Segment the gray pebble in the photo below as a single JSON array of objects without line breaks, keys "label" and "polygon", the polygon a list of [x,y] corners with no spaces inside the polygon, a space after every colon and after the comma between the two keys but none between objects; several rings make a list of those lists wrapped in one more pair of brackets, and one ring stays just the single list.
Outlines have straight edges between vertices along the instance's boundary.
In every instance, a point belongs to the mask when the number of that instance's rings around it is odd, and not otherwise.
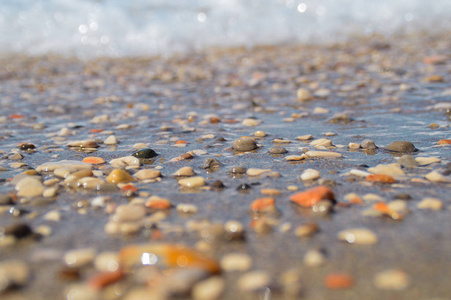
[{"label": "gray pebble", "polygon": [[362,141],[360,145],[361,147],[361,148],[365,149],[372,150],[376,149],[377,147],[374,142],[375,141],[373,141],[369,139],[366,139]]},{"label": "gray pebble", "polygon": [[275,146],[277,147],[273,147],[269,149],[269,153],[272,154],[284,154],[288,152],[284,147]]},{"label": "gray pebble", "polygon": [[413,152],[417,151],[417,150],[414,145],[410,142],[406,141],[395,141],[391,143],[384,149],[391,151],[398,152]]},{"label": "gray pebble", "polygon": [[418,166],[418,163],[413,156],[407,155],[403,155],[398,159],[398,163],[402,166],[406,168],[413,168]]},{"label": "gray pebble", "polygon": [[235,166],[231,168],[230,169],[230,173],[235,174],[242,174],[246,173],[247,169],[244,167],[239,166]]},{"label": "gray pebble", "polygon": [[232,146],[233,149],[239,151],[249,151],[254,150],[258,148],[256,143],[252,138],[244,137],[243,137],[236,140],[235,140]]},{"label": "gray pebble", "polygon": [[203,169],[218,168],[223,165],[219,162],[219,161],[213,158],[207,158],[204,162],[202,166]]}]

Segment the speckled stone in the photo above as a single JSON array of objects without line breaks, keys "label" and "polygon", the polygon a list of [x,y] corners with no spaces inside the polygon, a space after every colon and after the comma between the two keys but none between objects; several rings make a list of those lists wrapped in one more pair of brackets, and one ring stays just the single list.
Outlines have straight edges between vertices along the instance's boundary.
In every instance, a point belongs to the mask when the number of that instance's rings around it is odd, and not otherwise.
[{"label": "speckled stone", "polygon": [[232,148],[237,151],[249,151],[254,150],[258,148],[256,142],[251,138],[247,137],[243,137],[234,141]]},{"label": "speckled stone", "polygon": [[149,159],[157,156],[158,155],[153,149],[148,148],[144,149],[135,152],[131,155],[137,158],[145,159]]},{"label": "speckled stone", "polygon": [[277,147],[273,147],[269,149],[269,153],[272,154],[284,154],[288,152],[284,147],[276,146]]},{"label": "speckled stone", "polygon": [[406,141],[396,141],[391,143],[384,149],[395,152],[413,152],[417,151],[417,150],[414,145],[410,142]]}]

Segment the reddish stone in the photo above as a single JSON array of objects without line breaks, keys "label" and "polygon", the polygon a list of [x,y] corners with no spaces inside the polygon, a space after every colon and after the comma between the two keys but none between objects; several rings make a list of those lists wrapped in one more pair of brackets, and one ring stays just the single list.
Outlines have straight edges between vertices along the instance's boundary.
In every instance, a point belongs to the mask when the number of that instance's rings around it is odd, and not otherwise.
[{"label": "reddish stone", "polygon": [[325,186],[319,186],[308,190],[291,195],[289,199],[294,202],[304,207],[312,207],[317,203],[322,200],[334,200],[334,194],[331,189]]}]

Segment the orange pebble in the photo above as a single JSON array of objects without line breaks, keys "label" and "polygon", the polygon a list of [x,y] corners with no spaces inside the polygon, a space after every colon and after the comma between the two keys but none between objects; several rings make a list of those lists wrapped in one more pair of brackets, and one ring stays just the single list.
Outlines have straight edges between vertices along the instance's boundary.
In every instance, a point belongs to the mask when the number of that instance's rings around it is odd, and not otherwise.
[{"label": "orange pebble", "polygon": [[128,185],[124,185],[121,189],[121,191],[126,192],[126,191],[130,191],[135,192],[139,190],[132,184],[126,184]]},{"label": "orange pebble", "polygon": [[317,203],[322,200],[334,200],[334,193],[328,187],[324,186],[319,186],[308,190],[291,195],[289,199],[293,202],[294,202],[304,207],[311,207],[315,205]]},{"label": "orange pebble", "polygon": [[437,142],[439,143],[436,144],[443,145],[451,144],[451,140],[449,139],[443,139]]},{"label": "orange pebble", "polygon": [[105,287],[118,281],[124,277],[124,274],[120,269],[113,272],[103,272],[92,276],[88,281],[90,286],[95,289],[101,289]]},{"label": "orange pebble", "polygon": [[105,160],[103,158],[97,157],[85,157],[83,160],[84,163],[95,164],[101,164],[105,163]]},{"label": "orange pebble", "polygon": [[372,175],[368,175],[366,178],[367,181],[375,182],[388,183],[395,183],[396,181],[394,178],[388,175],[382,174],[370,174]]},{"label": "orange pebble", "polygon": [[172,204],[171,203],[168,199],[158,198],[151,198],[146,201],[145,206],[149,208],[156,209],[160,210],[167,209],[171,208]]},{"label": "orange pebble", "polygon": [[90,133],[98,133],[103,132],[103,129],[92,129],[91,128]]},{"label": "orange pebble", "polygon": [[262,211],[272,210],[275,208],[274,203],[274,198],[268,197],[263,197],[265,198],[260,198],[253,201],[250,207],[251,211],[255,212]]},{"label": "orange pebble", "polygon": [[383,202],[378,202],[373,205],[373,209],[374,209],[384,214],[388,214],[392,212],[391,211],[387,204]]},{"label": "orange pebble", "polygon": [[179,140],[175,143],[178,144],[188,144],[188,142],[181,140]]},{"label": "orange pebble", "polygon": [[354,197],[350,199],[349,202],[351,204],[363,204],[363,200],[359,197]]},{"label": "orange pebble", "polygon": [[25,117],[24,115],[18,114],[12,114],[8,116],[10,119],[21,119]]},{"label": "orange pebble", "polygon": [[326,276],[324,280],[324,284],[327,288],[332,289],[346,289],[351,288],[354,284],[354,279],[350,275],[342,273],[331,273]]}]

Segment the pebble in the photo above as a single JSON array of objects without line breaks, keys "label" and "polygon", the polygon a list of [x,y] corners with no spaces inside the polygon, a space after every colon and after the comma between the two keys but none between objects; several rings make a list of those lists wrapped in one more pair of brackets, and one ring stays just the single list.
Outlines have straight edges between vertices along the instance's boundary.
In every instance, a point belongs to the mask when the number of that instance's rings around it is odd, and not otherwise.
[{"label": "pebble", "polygon": [[83,248],[81,249],[76,249],[68,251],[65,253],[63,259],[65,264],[70,267],[76,268],[80,268],[88,265],[92,263],[93,262],[96,255],[96,250],[93,248]]},{"label": "pebble", "polygon": [[108,251],[107,252],[103,252],[97,255],[94,260],[94,265],[96,270],[100,272],[113,272],[118,270],[119,268],[119,261],[118,252]]},{"label": "pebble", "polygon": [[361,145],[360,147],[360,144],[351,142],[351,143],[348,144],[348,147],[351,149],[355,150],[360,149]]},{"label": "pebble", "polygon": [[418,166],[419,164],[413,156],[409,155],[402,155],[398,160],[397,162],[403,167],[406,168],[414,168]]},{"label": "pebble", "polygon": [[354,284],[355,282],[353,277],[348,274],[342,273],[332,273],[327,275],[324,279],[324,284],[327,288],[336,290],[337,289],[347,289],[351,288]]},{"label": "pebble", "polygon": [[312,211],[316,213],[325,214],[329,214],[329,213],[333,212],[334,207],[334,203],[332,201],[328,200],[323,200],[316,203],[316,204],[312,206]]},{"label": "pebble", "polygon": [[174,173],[174,176],[192,176],[197,175],[191,167],[182,167]]},{"label": "pebble", "polygon": [[95,165],[102,164],[104,164],[106,162],[103,158],[97,157],[85,157],[83,160],[84,163],[87,163]]},{"label": "pebble", "polygon": [[372,231],[368,229],[364,228],[351,228],[339,232],[337,236],[339,240],[344,241],[351,244],[370,245],[377,243],[378,241],[377,235]]},{"label": "pebble", "polygon": [[225,187],[224,183],[220,180],[217,180],[213,181],[210,185],[211,188],[216,189],[221,189],[225,188]]},{"label": "pebble", "polygon": [[307,151],[305,154],[309,157],[318,157],[335,158],[341,158],[342,156],[342,154],[336,152],[328,151]]},{"label": "pebble", "polygon": [[43,219],[48,221],[59,222],[61,219],[61,215],[59,211],[57,210],[53,210],[47,213],[43,216]]},{"label": "pebble", "polygon": [[15,153],[9,156],[8,157],[9,160],[21,160],[25,157],[21,154],[19,153]]},{"label": "pebble", "polygon": [[425,175],[425,178],[430,181],[433,182],[439,183],[444,182],[448,182],[449,180],[444,176],[438,172],[437,171],[433,171]]},{"label": "pebble", "polygon": [[282,194],[282,192],[280,190],[276,189],[269,189],[265,188],[260,191],[261,193],[261,194],[265,195],[274,196]]},{"label": "pebble", "polygon": [[443,204],[441,200],[434,198],[425,198],[417,204],[417,208],[421,209],[440,210],[443,208]]},{"label": "pebble", "polygon": [[107,176],[106,181],[106,182],[115,184],[122,183],[126,183],[131,182],[136,180],[135,178],[125,171],[120,169],[115,169]]},{"label": "pebble", "polygon": [[125,204],[123,205],[119,205],[116,209],[115,214],[111,217],[112,221],[117,222],[127,222],[136,221],[140,220],[146,216],[146,208],[140,205],[135,205]]},{"label": "pebble", "polygon": [[296,140],[305,141],[311,140],[314,137],[310,134],[306,134],[308,135],[304,135],[296,137]]},{"label": "pebble", "polygon": [[268,134],[263,131],[259,130],[257,131],[255,131],[253,135],[256,137],[266,137],[267,135]]},{"label": "pebble", "polygon": [[161,210],[162,209],[168,209],[172,207],[172,204],[170,200],[156,196],[152,196],[147,199],[145,203],[145,206],[149,208]]},{"label": "pebble", "polygon": [[41,196],[45,190],[45,186],[43,185],[41,181],[34,176],[28,176],[21,180],[16,184],[15,188],[17,191],[17,196],[22,197],[32,197]]},{"label": "pebble", "polygon": [[314,114],[326,114],[330,113],[330,110],[322,107],[315,107],[313,111],[311,112]]},{"label": "pebble", "polygon": [[105,183],[105,181],[99,178],[89,177],[85,177],[83,178],[82,178],[77,181],[77,185],[78,187],[82,187],[85,189],[90,190],[94,190],[98,189],[98,187]]},{"label": "pebble", "polygon": [[319,250],[309,250],[304,256],[303,261],[306,266],[312,267],[316,267],[324,265],[326,260],[325,256],[323,252]]},{"label": "pebble", "polygon": [[118,141],[116,137],[117,136],[111,135],[109,136],[105,139],[103,143],[106,145],[114,145],[118,144]]},{"label": "pebble", "polygon": [[375,286],[379,289],[386,290],[395,290],[400,291],[406,289],[410,283],[410,279],[408,274],[403,271],[396,269],[385,270],[377,273],[374,277],[373,282]]},{"label": "pebble", "polygon": [[[0,295],[4,291],[10,289],[10,288],[21,287],[27,284],[31,274],[29,266],[25,261],[12,259],[0,262]],[[8,296],[5,297],[8,298]]]},{"label": "pebble", "polygon": [[391,143],[384,149],[395,152],[413,152],[417,151],[417,150],[414,145],[410,142],[406,141],[395,141]]},{"label": "pebble", "polygon": [[221,164],[217,159],[211,158],[207,158],[204,162],[202,166],[203,170],[204,169],[218,168],[222,166],[222,162]]},{"label": "pebble", "polygon": [[204,186],[206,183],[204,178],[200,176],[193,176],[195,177],[190,177],[182,179],[181,178],[178,182],[181,186],[189,188],[196,188]]},{"label": "pebble", "polygon": [[401,169],[401,165],[396,163],[392,164],[386,165],[380,164],[374,167],[368,168],[368,172],[375,174],[380,174],[387,175],[391,176],[395,178],[400,177],[405,175],[404,171]]},{"label": "pebble", "polygon": [[276,146],[278,147],[273,147],[269,149],[269,153],[272,154],[284,154],[288,152],[284,147]]},{"label": "pebble", "polygon": [[133,153],[132,156],[136,157],[137,158],[145,159],[149,159],[157,156],[158,155],[154,150],[149,148],[144,148],[146,149],[142,149]]},{"label": "pebble", "polygon": [[53,162],[49,162],[41,165],[36,168],[36,171],[40,173],[41,172],[51,172],[56,171],[56,170],[61,168],[69,170],[80,170],[87,169],[91,170],[92,169],[92,165],[90,164],[78,161],[70,160],[63,160],[61,161]]},{"label": "pebble", "polygon": [[226,272],[242,272],[247,271],[251,268],[252,264],[252,258],[248,254],[240,253],[228,253],[221,258],[220,263],[221,269],[225,271]]},{"label": "pebble", "polygon": [[241,137],[233,142],[232,148],[237,151],[249,151],[254,150],[258,148],[256,143],[252,138],[246,137]]},{"label": "pebble", "polygon": [[251,168],[247,170],[246,173],[249,176],[258,176],[264,173],[271,172],[271,170],[269,169],[263,169]]},{"label": "pebble", "polygon": [[320,176],[320,172],[314,169],[307,169],[300,175],[301,180],[305,181],[318,179]]},{"label": "pebble", "polygon": [[319,146],[326,147],[332,147],[333,145],[331,140],[330,139],[322,138],[321,139],[317,139],[310,142],[309,145],[313,147],[321,147]]},{"label": "pebble", "polygon": [[254,127],[259,125],[263,122],[260,120],[259,120],[251,118],[247,118],[243,120],[242,123],[243,126]]},{"label": "pebble", "polygon": [[308,223],[298,226],[295,230],[295,232],[294,232],[296,236],[301,238],[310,237],[319,232],[319,227],[317,223],[311,222],[312,223]]},{"label": "pebble", "polygon": [[92,140],[83,140],[79,141],[76,141],[70,142],[66,145],[69,147],[88,148],[98,148],[99,146],[96,141]]},{"label": "pebble", "polygon": [[200,282],[196,284],[193,288],[192,292],[192,296],[194,300],[213,300],[220,299],[225,287],[225,283],[224,279],[218,276],[214,276]]},{"label": "pebble", "polygon": [[274,198],[268,197],[263,197],[265,198],[260,198],[255,200],[251,203],[250,210],[253,212],[262,212],[275,211],[275,203]]},{"label": "pebble", "polygon": [[140,163],[139,159],[133,156],[125,156],[127,157],[123,157],[111,160],[110,163],[114,168],[123,168],[127,167],[136,168],[140,166]]},{"label": "pebble", "polygon": [[198,212],[198,209],[196,205],[190,204],[181,203],[176,206],[176,209],[179,213],[194,214]]},{"label": "pebble", "polygon": [[368,172],[357,169],[354,169],[350,170],[349,174],[360,177],[366,177],[371,174]]},{"label": "pebble", "polygon": [[232,174],[242,174],[246,173],[247,169],[247,168],[239,166],[235,166],[235,167],[230,168],[229,172]]},{"label": "pebble", "polygon": [[420,166],[425,166],[430,164],[442,162],[441,161],[438,157],[416,157],[415,160]]},{"label": "pebble", "polygon": [[256,291],[268,285],[269,284],[271,279],[269,273],[262,271],[251,271],[241,276],[238,280],[238,288],[243,291],[251,292],[252,291]]},{"label": "pebble", "polygon": [[307,158],[307,155],[303,154],[301,155],[294,155],[286,156],[285,159],[287,161],[299,161],[303,160]]},{"label": "pebble", "polygon": [[133,176],[140,180],[154,179],[160,177],[161,177],[161,171],[153,169],[144,169],[135,173]]},{"label": "pebble", "polygon": [[297,97],[298,101],[303,102],[308,101],[313,99],[313,97],[309,91],[303,88],[301,88],[297,90]]},{"label": "pebble", "polygon": [[328,187],[324,186],[319,186],[314,188],[301,192],[294,194],[289,197],[290,201],[294,202],[304,207],[311,207],[317,203],[322,200],[329,200],[334,201],[334,193]]},{"label": "pebble", "polygon": [[13,204],[13,198],[12,200],[11,196],[7,195],[0,195],[0,206],[3,205],[9,205]]},{"label": "pebble", "polygon": [[[33,234],[33,232],[29,225],[22,223],[17,223],[19,224],[14,224],[6,226],[4,228],[4,234],[8,236],[8,235],[13,236],[18,239],[26,238],[27,237]],[[3,229],[1,226],[0,229]]]},{"label": "pebble", "polygon": [[375,141],[373,141],[369,139],[366,139],[362,141],[360,145],[361,147],[362,148],[368,150],[373,150],[377,149],[377,147],[374,142]]},{"label": "pebble", "polygon": [[244,227],[242,223],[238,221],[234,220],[228,220],[224,225],[224,229],[226,234],[226,238],[230,240],[240,240],[244,238]]},{"label": "pebble", "polygon": [[388,183],[395,183],[396,181],[394,178],[388,175],[382,174],[371,174],[366,177],[366,180],[371,182]]}]

